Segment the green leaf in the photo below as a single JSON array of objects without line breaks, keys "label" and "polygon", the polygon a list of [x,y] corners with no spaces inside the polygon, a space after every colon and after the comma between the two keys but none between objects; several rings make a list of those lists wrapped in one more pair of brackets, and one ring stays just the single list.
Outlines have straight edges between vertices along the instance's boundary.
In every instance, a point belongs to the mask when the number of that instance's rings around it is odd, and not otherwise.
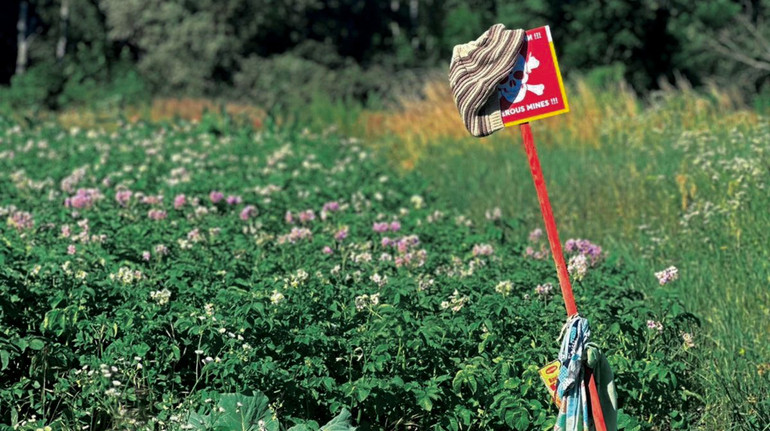
[{"label": "green leaf", "polygon": [[232,430],[255,431],[279,431],[279,424],[273,417],[273,413],[269,408],[269,399],[263,394],[258,392],[253,396],[248,396],[237,393],[223,394],[219,400],[218,407],[223,411],[213,424],[214,428]]},{"label": "green leaf", "polygon": [[520,410],[519,416],[515,423],[515,428],[518,430],[525,430],[529,427],[530,421],[527,412],[524,410]]},{"label": "green leaf", "polygon": [[30,349],[35,350],[41,350],[43,349],[45,344],[42,339],[37,338],[35,338],[29,341],[29,345]]},{"label": "green leaf", "polygon": [[355,431],[356,428],[351,425],[350,424],[351,413],[347,409],[343,409],[338,415],[329,422],[320,428],[321,431]]},{"label": "green leaf", "polygon": [[432,401],[427,395],[423,395],[418,398],[418,405],[427,411],[431,411],[433,406]]},{"label": "green leaf", "polygon": [[9,352],[4,350],[0,350],[0,370],[4,370],[8,368],[10,357],[10,356]]}]

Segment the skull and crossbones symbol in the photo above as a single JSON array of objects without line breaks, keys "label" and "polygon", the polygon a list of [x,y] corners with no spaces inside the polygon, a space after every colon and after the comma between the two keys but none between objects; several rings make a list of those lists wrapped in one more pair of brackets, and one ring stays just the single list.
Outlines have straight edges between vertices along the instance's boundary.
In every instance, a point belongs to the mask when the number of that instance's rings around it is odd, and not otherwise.
[{"label": "skull and crossbones symbol", "polygon": [[499,83],[498,88],[503,97],[510,103],[517,103],[522,101],[525,97],[528,91],[540,96],[544,93],[544,84],[529,84],[528,82],[531,71],[539,67],[540,63],[535,57],[529,54],[527,60],[521,53],[517,54],[513,69],[505,79]]}]

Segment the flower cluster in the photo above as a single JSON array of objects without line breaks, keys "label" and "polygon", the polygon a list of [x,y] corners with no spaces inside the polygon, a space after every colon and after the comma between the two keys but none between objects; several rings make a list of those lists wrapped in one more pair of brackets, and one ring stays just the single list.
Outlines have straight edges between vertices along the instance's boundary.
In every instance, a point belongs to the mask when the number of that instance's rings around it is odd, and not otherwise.
[{"label": "flower cluster", "polygon": [[678,278],[678,270],[675,266],[671,266],[663,270],[655,273],[655,276],[658,280],[660,285],[664,285],[670,283]]},{"label": "flower cluster", "polygon": [[502,217],[502,212],[500,208],[499,207],[495,207],[494,209],[488,210],[485,211],[485,217],[486,219],[491,221],[500,220]]},{"label": "flower cluster", "polygon": [[156,301],[160,305],[165,305],[170,301],[171,293],[167,288],[163,288],[165,289],[150,292],[150,296],[152,300]]},{"label": "flower cluster", "polygon": [[398,253],[393,260],[397,267],[405,266],[412,267],[421,267],[425,262],[427,258],[427,251],[424,249],[416,249],[420,242],[418,235],[409,235],[396,239],[392,239],[388,237],[383,237],[380,244],[384,247],[394,247]]},{"label": "flower cluster", "polygon": [[511,293],[513,289],[513,285],[511,281],[507,280],[498,283],[495,288],[495,291],[503,295],[503,296],[507,296]]},{"label": "flower cluster", "polygon": [[653,320],[647,320],[647,328],[649,329],[653,329],[658,331],[658,333],[662,333],[663,331],[663,326],[661,322]]},{"label": "flower cluster", "polygon": [[116,190],[115,198],[119,205],[124,206],[128,205],[129,202],[133,194],[132,190],[122,189],[117,191]]},{"label": "flower cluster", "polygon": [[127,267],[120,267],[117,274],[110,274],[110,280],[116,280],[120,282],[125,285],[129,285],[143,278],[143,274],[138,270],[132,270]]},{"label": "flower cluster", "polygon": [[304,228],[295,227],[291,229],[290,233],[282,235],[278,237],[277,242],[279,244],[291,243],[292,244],[296,243],[301,240],[308,239],[312,237],[312,233],[308,228]]},{"label": "flower cluster", "polygon": [[364,309],[368,307],[372,307],[378,305],[380,301],[380,294],[379,293],[375,294],[369,295],[366,294],[357,296],[355,299],[355,306],[358,311],[362,311]]},{"label": "flower cluster", "polygon": [[474,257],[481,256],[490,256],[494,254],[494,249],[491,245],[484,243],[480,244],[476,244],[473,246],[472,253]]},{"label": "flower cluster", "polygon": [[395,232],[401,230],[401,223],[397,221],[393,221],[389,223],[385,222],[375,222],[373,225],[373,230],[378,233],[382,233],[390,231]]},{"label": "flower cluster", "polygon": [[34,220],[32,214],[28,212],[20,211],[13,211],[6,221],[8,225],[14,228],[18,231],[22,231],[34,228]]},{"label": "flower cluster", "polygon": [[578,254],[571,257],[568,264],[568,270],[569,274],[574,278],[572,279],[579,281],[583,279],[587,273],[589,266],[587,257],[583,254]]},{"label": "flower cluster", "polygon": [[95,202],[103,198],[102,193],[98,189],[90,188],[86,189],[82,188],[77,190],[77,193],[73,196],[69,197],[65,199],[65,208],[86,209],[92,207]]},{"label": "flower cluster", "polygon": [[535,288],[535,292],[542,298],[548,298],[552,293],[554,287],[552,283],[543,283],[545,284],[540,284]]},{"label": "flower cluster", "polygon": [[239,214],[239,218],[244,221],[246,221],[253,217],[255,217],[259,214],[255,206],[251,205],[248,205],[243,208]]},{"label": "flower cluster", "polygon": [[602,248],[586,239],[568,239],[563,246],[566,253],[576,253],[585,256],[590,262],[591,267],[595,266],[598,261],[602,259]]},{"label": "flower cluster", "polygon": [[469,296],[461,295],[456,288],[453,293],[450,297],[448,301],[442,301],[440,305],[441,309],[450,309],[454,312],[460,311],[469,301]]},{"label": "flower cluster", "polygon": [[148,217],[152,220],[158,221],[159,220],[163,220],[167,218],[167,212],[164,210],[155,209],[151,209],[148,213]]},{"label": "flower cluster", "polygon": [[683,333],[682,335],[683,343],[684,347],[690,349],[688,348],[693,348],[695,347],[694,336],[690,333]]}]

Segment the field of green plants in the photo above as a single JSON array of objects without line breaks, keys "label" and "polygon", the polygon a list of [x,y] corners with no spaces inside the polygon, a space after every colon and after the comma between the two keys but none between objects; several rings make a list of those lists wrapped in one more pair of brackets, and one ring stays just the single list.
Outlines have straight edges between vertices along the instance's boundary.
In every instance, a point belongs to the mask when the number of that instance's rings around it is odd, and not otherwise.
[{"label": "field of green plants", "polygon": [[[0,117],[0,422],[4,429],[328,429],[550,429],[557,413],[536,371],[555,358],[565,315],[554,270],[538,227],[507,208],[500,213],[490,204],[487,217],[476,218],[447,204],[446,190],[427,173],[402,171],[355,139],[270,126],[257,131],[220,122],[121,125],[111,132],[66,128],[50,123],[25,123]],[[683,277],[663,283],[642,266],[576,232],[564,242],[573,271],[576,300],[613,367],[619,391],[619,427],[631,430],[691,429],[702,420],[708,386],[702,375],[707,315],[695,316],[683,304],[679,289],[694,276],[683,266]]]},{"label": "field of green plants", "polygon": [[[654,272],[673,264],[679,269],[679,280],[667,288],[667,294],[680,299],[701,321],[700,331],[694,341],[697,346],[697,396],[701,414],[698,423],[688,427],[712,430],[767,430],[770,425],[770,280],[770,128],[767,113],[751,110],[720,89],[697,92],[686,86],[659,92],[642,101],[621,84],[598,88],[580,81],[568,83],[572,113],[532,124],[561,237],[586,237],[598,242],[634,270],[628,285],[648,293]],[[417,101],[383,122],[398,138],[382,136],[379,146],[389,157],[419,172],[432,186],[438,201],[449,207],[463,209],[474,222],[484,220],[488,207],[499,207],[503,216],[518,220],[515,236],[522,237],[542,221],[518,130],[506,130],[482,141],[466,137],[461,124],[455,124],[451,97],[439,81],[426,102]]]}]

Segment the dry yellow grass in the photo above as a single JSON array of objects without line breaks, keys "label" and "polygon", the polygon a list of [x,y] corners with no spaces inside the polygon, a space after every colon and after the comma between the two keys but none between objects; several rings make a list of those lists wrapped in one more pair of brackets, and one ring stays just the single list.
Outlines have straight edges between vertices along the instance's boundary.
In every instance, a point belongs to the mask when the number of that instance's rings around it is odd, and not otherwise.
[{"label": "dry yellow grass", "polygon": [[128,107],[119,113],[110,110],[74,109],[65,110],[57,115],[58,122],[66,127],[95,128],[112,129],[119,126],[118,118],[122,116],[132,122],[141,120],[155,122],[167,121],[179,119],[195,122],[200,121],[207,112],[217,114],[224,112],[232,118],[241,123],[248,124],[256,128],[261,128],[266,116],[265,111],[252,105],[229,102],[219,102],[203,98],[155,98],[148,106],[136,106]]},{"label": "dry yellow grass", "polygon": [[257,129],[261,127],[265,117],[265,111],[252,105],[235,103],[230,102],[226,103],[218,103],[208,99],[196,98],[159,98],[154,99],[149,111],[149,119],[152,121],[159,121],[179,118],[191,121],[200,121],[204,113],[209,112],[213,112],[218,113],[223,111],[232,117],[246,120]]},{"label": "dry yellow grass", "polygon": [[[706,92],[696,92],[683,80],[675,86],[663,84],[662,89],[651,94],[647,100],[641,100],[627,84],[620,83],[601,89],[593,88],[584,78],[567,82],[567,93],[571,113],[538,121],[538,142],[544,145],[589,145],[600,148],[605,136],[622,136],[609,141],[632,141],[649,130],[663,130],[670,127],[679,127],[690,130],[705,127],[737,126],[743,124],[756,124],[757,114],[745,108],[738,93],[713,86],[708,86]],[[504,134],[497,134],[485,140],[470,138],[460,119],[447,82],[439,77],[426,82],[421,98],[411,96],[401,98],[398,108],[387,112],[365,112],[362,116],[366,137],[375,140],[386,138],[390,153],[396,153],[402,167],[411,168],[428,149],[446,139],[456,140],[483,147],[500,139],[510,139]]]}]

